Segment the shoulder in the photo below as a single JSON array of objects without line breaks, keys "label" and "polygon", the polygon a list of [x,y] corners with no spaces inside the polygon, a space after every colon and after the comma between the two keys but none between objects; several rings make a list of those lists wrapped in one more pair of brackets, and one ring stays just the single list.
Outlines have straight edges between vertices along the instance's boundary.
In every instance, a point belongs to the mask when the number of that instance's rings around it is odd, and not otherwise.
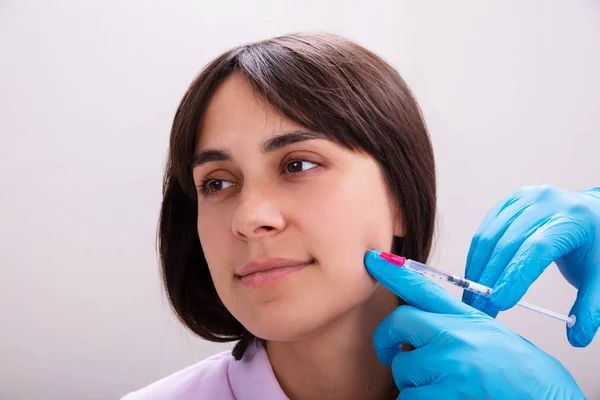
[{"label": "shoulder", "polygon": [[170,399],[185,400],[192,399],[196,400],[201,399],[234,399],[229,382],[228,371],[229,366],[234,360],[231,351],[225,351],[208,358],[198,363],[185,368],[155,382],[143,388],[125,395],[121,400],[157,400]]}]

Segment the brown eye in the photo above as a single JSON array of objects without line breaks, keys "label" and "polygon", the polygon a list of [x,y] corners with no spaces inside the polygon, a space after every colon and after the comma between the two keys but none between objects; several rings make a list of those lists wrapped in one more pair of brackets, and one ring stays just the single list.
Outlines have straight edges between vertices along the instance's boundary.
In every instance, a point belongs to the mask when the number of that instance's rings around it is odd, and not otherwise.
[{"label": "brown eye", "polygon": [[292,160],[285,165],[284,172],[290,174],[295,174],[302,173],[318,166],[318,164],[305,160]]},{"label": "brown eye", "polygon": [[209,182],[208,182],[206,186],[208,192],[213,192],[211,193],[217,192],[222,189],[223,183],[221,180],[213,180]]},{"label": "brown eye", "polygon": [[198,188],[200,193],[208,196],[217,194],[228,187],[234,184],[230,182],[222,179],[211,179],[202,183]]}]

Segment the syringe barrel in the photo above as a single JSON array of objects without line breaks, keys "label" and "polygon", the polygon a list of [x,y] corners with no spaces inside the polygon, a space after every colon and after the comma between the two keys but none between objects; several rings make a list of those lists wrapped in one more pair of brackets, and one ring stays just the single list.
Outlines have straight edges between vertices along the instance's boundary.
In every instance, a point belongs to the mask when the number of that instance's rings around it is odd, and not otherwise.
[{"label": "syringe barrel", "polygon": [[492,291],[492,289],[486,286],[480,284],[476,282],[464,279],[457,276],[452,275],[447,279],[454,284],[467,290],[486,297],[489,297]]},{"label": "syringe barrel", "polygon": [[430,266],[413,260],[407,259],[404,266],[406,267],[420,273],[449,282],[464,289],[478,294],[487,297],[492,293],[492,289],[476,282],[472,281],[450,274],[445,271]]}]

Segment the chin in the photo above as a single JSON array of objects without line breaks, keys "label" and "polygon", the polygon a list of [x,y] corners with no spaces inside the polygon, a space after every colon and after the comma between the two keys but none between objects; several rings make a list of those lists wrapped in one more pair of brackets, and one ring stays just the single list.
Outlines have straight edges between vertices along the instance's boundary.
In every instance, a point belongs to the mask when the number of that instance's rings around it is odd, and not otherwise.
[{"label": "chin", "polygon": [[267,290],[259,292],[240,291],[238,296],[228,296],[235,301],[228,308],[236,319],[251,333],[258,338],[273,341],[287,342],[303,340],[316,334],[325,329],[340,318],[363,304],[367,304],[378,286],[367,277],[366,272],[364,277],[362,273],[355,276],[347,274],[334,285],[323,285],[321,276],[314,278],[308,274],[296,276],[303,279],[291,279]]}]

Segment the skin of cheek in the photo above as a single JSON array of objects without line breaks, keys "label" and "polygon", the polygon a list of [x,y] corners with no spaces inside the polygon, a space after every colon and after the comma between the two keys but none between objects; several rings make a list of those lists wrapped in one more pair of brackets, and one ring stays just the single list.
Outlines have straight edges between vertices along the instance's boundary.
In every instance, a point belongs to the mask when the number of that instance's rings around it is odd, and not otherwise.
[{"label": "skin of cheek", "polygon": [[330,175],[311,188],[307,196],[308,186],[298,188],[298,194],[287,192],[278,199],[278,207],[285,213],[288,227],[272,241],[277,244],[278,255],[293,257],[315,257],[317,263],[268,288],[257,290],[245,287],[232,275],[236,265],[246,260],[236,259],[236,254],[247,255],[247,244],[233,236],[231,228],[231,210],[220,204],[217,212],[213,206],[210,212],[198,212],[198,230],[212,278],[220,298],[231,313],[253,334],[266,340],[290,341],[303,339],[342,315],[368,300],[373,294],[377,286],[364,267],[363,258],[367,247],[390,251],[393,232],[392,208],[384,181],[375,162],[361,157],[352,169],[344,171],[327,171]]},{"label": "skin of cheek", "polygon": [[309,318],[324,323],[344,313],[365,302],[372,296],[377,285],[367,272],[363,261],[366,248],[374,248],[390,251],[393,234],[393,224],[390,204],[383,180],[379,178],[378,169],[374,163],[360,166],[348,179],[342,179],[337,187],[330,187],[329,193],[325,190],[315,199],[314,204],[306,204],[305,209],[311,214],[302,220],[313,222],[310,227],[306,226],[306,235],[311,238],[313,253],[317,259],[320,276],[314,283],[316,296],[306,299],[306,310],[310,310]]},{"label": "skin of cheek", "polygon": [[234,268],[245,261],[236,261],[235,252],[231,250],[235,245],[236,240],[232,233],[231,224],[231,215],[226,208],[220,205],[216,209],[214,206],[208,207],[203,207],[199,204],[198,213],[197,228],[204,256],[209,267],[209,270],[216,290],[219,297],[228,309],[231,310],[227,304],[227,299],[232,296],[232,285],[234,278]]}]

